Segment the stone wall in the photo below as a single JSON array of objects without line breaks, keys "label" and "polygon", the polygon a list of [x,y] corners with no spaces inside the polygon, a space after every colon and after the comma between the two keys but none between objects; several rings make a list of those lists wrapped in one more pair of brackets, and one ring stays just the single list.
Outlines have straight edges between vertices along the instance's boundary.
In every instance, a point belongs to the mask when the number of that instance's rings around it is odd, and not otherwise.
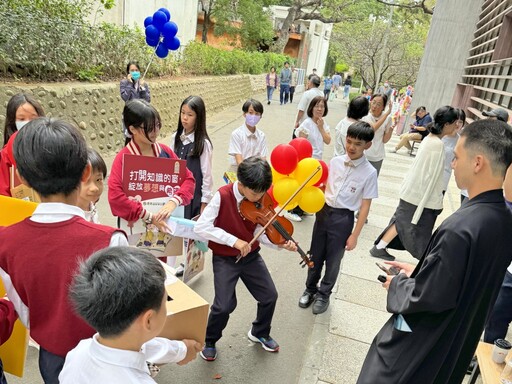
[{"label": "stone wall", "polygon": [[[117,152],[124,144],[124,138],[121,127],[121,118],[123,103],[119,93],[119,83],[86,84],[80,83],[59,83],[55,84],[42,84],[22,86],[14,85],[0,85],[0,125],[1,129],[0,139],[3,143],[3,129],[5,121],[5,108],[10,98],[19,91],[33,94],[42,104],[47,116],[62,118],[75,123],[80,128],[90,145],[104,154]],[[239,103],[256,93],[262,92],[265,88],[265,82],[264,75],[241,75],[235,76],[204,77],[188,79],[161,81],[156,79],[148,81],[151,91],[152,103],[159,112],[162,119],[162,136],[168,135],[176,129],[179,115],[179,108],[183,100],[190,95],[199,95],[204,99],[208,113],[217,113],[230,106]]]}]

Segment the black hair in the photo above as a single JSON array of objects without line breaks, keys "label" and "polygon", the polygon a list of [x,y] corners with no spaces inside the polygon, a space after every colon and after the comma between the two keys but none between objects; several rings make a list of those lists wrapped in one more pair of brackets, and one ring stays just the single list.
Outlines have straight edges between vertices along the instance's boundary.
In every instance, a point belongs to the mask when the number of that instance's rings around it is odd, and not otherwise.
[{"label": "black hair", "polygon": [[275,73],[276,69],[275,66],[271,66],[269,71],[271,72],[273,68]]},{"label": "black hair", "polygon": [[239,165],[237,171],[237,178],[241,184],[257,193],[266,192],[270,187],[272,183],[272,172],[269,163],[261,157],[257,156],[252,156],[242,161]]},{"label": "black hair", "polygon": [[462,120],[462,125],[463,127],[466,123],[466,116],[465,111],[461,108],[455,108],[456,114],[457,112],[458,120]]},{"label": "black hair", "polygon": [[426,113],[426,107],[424,106],[419,106],[416,110],[415,114],[416,114],[421,111],[425,111]]},{"label": "black hair", "polygon": [[314,74],[311,74],[308,79],[315,87],[319,87],[321,83],[321,81],[320,77]]},{"label": "black hair", "polygon": [[[129,133],[132,133],[128,127],[132,126],[136,128],[141,128],[143,126],[145,136],[149,139],[148,134],[152,132],[157,128],[161,128],[161,120],[158,111],[148,102],[142,99],[135,99],[133,100],[127,101],[123,110],[123,123]],[[126,138],[125,145],[131,141],[131,138]]]},{"label": "black hair", "polygon": [[482,152],[489,161],[493,174],[505,177],[506,172],[512,162],[512,130],[511,126],[504,122],[497,120],[484,119],[472,123],[465,127],[460,136],[465,138],[464,147],[468,152]]},{"label": "black hair", "polygon": [[443,131],[446,124],[451,124],[458,119],[458,115],[456,111],[453,107],[449,106],[444,106],[436,110],[433,117],[433,122],[429,123],[426,128],[432,133],[436,135],[440,135]]},{"label": "black hair", "polygon": [[367,115],[369,111],[369,102],[367,98],[363,96],[358,96],[350,101],[347,111],[347,117],[358,120]]},{"label": "black hair", "polygon": [[248,113],[249,107],[252,106],[254,110],[262,115],[263,115],[264,108],[262,104],[262,103],[257,100],[250,98],[252,99],[249,99],[244,103],[242,107],[242,111],[245,113]]},{"label": "black hair", "polygon": [[159,261],[149,252],[133,247],[108,247],[93,254],[86,260],[80,263],[78,272],[75,276],[70,288],[69,296],[77,313],[103,337],[114,337],[123,333],[144,312],[151,309],[157,311],[161,309],[165,286],[166,273]]},{"label": "black hair", "polygon": [[45,197],[58,194],[69,195],[79,187],[82,176],[87,163],[87,144],[79,130],[66,121],[42,117],[31,121],[19,132],[14,140],[13,152],[19,174],[40,196]]},{"label": "black hair", "polygon": [[178,119],[178,126],[174,142],[174,147],[177,148],[181,141],[180,137],[185,130],[181,121],[181,112],[184,105],[186,105],[195,112],[196,116],[194,131],[194,146],[191,155],[193,157],[199,157],[203,153],[206,139],[211,143],[211,140],[208,135],[206,125],[206,110],[204,102],[202,98],[198,96],[188,96],[182,103],[180,107],[180,115]]},{"label": "black hair", "polygon": [[106,178],[107,174],[107,168],[106,164],[104,160],[98,152],[94,149],[89,147],[87,150],[88,160],[88,161],[91,165],[92,171],[98,171],[102,173],[104,179]]},{"label": "black hair", "polygon": [[16,113],[19,107],[27,103],[33,106],[38,116],[41,117],[45,116],[44,110],[41,104],[32,96],[28,94],[22,93],[18,93],[11,97],[7,105],[6,109],[6,113],[3,138],[4,140],[3,146],[5,146],[9,140],[13,133],[17,131],[16,122]]},{"label": "black hair", "polygon": [[129,62],[128,63],[126,69],[126,73],[128,74],[130,73],[129,69],[131,65],[135,65],[140,72],[140,67],[138,62],[136,61],[131,61]]},{"label": "black hair", "polygon": [[388,96],[386,94],[376,93],[378,94],[373,94],[370,99],[370,102],[374,100],[375,98],[380,97],[382,98],[383,102],[383,110],[385,110],[388,102]]},{"label": "black hair", "polygon": [[362,121],[358,121],[351,124],[348,128],[347,132],[347,136],[353,139],[360,140],[367,142],[371,142],[374,137],[374,131],[370,124],[366,122]]},{"label": "black hair", "polygon": [[323,115],[324,118],[326,116],[328,112],[328,108],[326,99],[322,96],[317,96],[313,98],[310,103],[307,110],[307,116],[311,118],[313,117],[313,110],[316,105],[320,102],[322,101],[323,102],[325,107]]},{"label": "black hair", "polygon": [[284,65],[288,64],[289,66],[289,62],[287,60],[286,62],[285,60]]}]

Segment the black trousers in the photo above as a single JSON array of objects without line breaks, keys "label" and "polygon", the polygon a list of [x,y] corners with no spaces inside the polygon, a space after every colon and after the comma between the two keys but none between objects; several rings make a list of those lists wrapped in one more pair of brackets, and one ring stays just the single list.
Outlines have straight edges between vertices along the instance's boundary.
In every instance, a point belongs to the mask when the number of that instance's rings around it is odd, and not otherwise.
[{"label": "black trousers", "polygon": [[213,255],[213,263],[215,298],[210,310],[206,335],[206,342],[215,343],[222,337],[222,333],[228,322],[230,315],[237,306],[236,285],[240,278],[257,302],[257,313],[256,318],[252,324],[252,335],[258,337],[269,337],[271,325],[278,295],[274,283],[258,249],[235,263],[236,257]]},{"label": "black trousers", "polygon": [[58,384],[59,382],[58,377],[63,367],[66,358],[51,353],[40,347],[39,356],[39,366],[40,372],[45,384]]},{"label": "black trousers", "polygon": [[[323,208],[317,213],[312,235],[310,252],[314,267],[309,269],[306,284],[306,291],[313,294],[317,294],[317,297],[329,298],[338,276],[342,259],[344,255],[346,242],[352,231],[354,223],[354,212],[347,209],[343,209],[333,208],[325,204]],[[324,263],[325,265],[325,272],[319,287],[317,285],[320,280]]]}]

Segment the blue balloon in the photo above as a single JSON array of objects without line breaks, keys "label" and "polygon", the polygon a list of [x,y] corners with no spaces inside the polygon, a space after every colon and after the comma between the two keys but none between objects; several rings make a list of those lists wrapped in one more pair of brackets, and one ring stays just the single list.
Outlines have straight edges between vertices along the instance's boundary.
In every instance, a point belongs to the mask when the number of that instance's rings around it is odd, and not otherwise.
[{"label": "blue balloon", "polygon": [[166,23],[165,23],[163,27],[162,34],[165,38],[170,39],[171,39],[177,34],[178,30],[178,26],[174,22],[170,21]]},{"label": "blue balloon", "polygon": [[163,58],[167,57],[168,53],[168,49],[166,48],[164,44],[160,44],[157,48],[156,50],[156,54],[159,58]]},{"label": "blue balloon", "polygon": [[168,20],[167,21],[167,16],[164,12],[158,11],[154,13],[153,18],[153,25],[160,31],[162,31],[164,25]]},{"label": "blue balloon", "polygon": [[153,23],[153,19],[152,16],[149,16],[145,18],[144,23],[144,27],[146,27],[151,24]]},{"label": "blue balloon", "polygon": [[150,25],[146,27],[145,32],[146,37],[152,40],[158,40],[160,36],[160,32],[158,29],[158,28],[153,25]]},{"label": "blue balloon", "polygon": [[180,46],[180,40],[176,37],[171,38],[173,39],[168,39],[166,36],[163,41],[163,43],[167,49],[172,50],[177,50]]},{"label": "blue balloon", "polygon": [[169,11],[170,10],[168,10],[165,8],[161,8],[157,10],[160,11],[166,14],[167,18],[167,22],[168,21],[171,19],[171,15]]},{"label": "blue balloon", "polygon": [[159,39],[151,39],[148,37],[146,37],[146,42],[149,46],[154,47],[156,47],[158,45],[159,41]]}]

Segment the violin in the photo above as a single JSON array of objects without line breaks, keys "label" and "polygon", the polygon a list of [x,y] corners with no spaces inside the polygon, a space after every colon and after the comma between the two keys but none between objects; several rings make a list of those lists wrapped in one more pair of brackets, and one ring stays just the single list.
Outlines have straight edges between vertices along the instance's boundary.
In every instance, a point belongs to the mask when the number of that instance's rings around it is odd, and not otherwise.
[{"label": "violin", "polygon": [[265,227],[265,233],[270,241],[274,244],[279,245],[291,241],[297,245],[297,249],[302,259],[301,263],[302,267],[308,266],[309,268],[313,268],[314,264],[309,255],[304,252],[298,245],[296,241],[292,237],[294,228],[291,222],[284,217],[276,215],[273,206],[273,201],[269,194],[265,193],[260,200],[256,202],[252,202],[246,199],[242,200],[239,207],[239,212],[243,218],[261,226]]}]

